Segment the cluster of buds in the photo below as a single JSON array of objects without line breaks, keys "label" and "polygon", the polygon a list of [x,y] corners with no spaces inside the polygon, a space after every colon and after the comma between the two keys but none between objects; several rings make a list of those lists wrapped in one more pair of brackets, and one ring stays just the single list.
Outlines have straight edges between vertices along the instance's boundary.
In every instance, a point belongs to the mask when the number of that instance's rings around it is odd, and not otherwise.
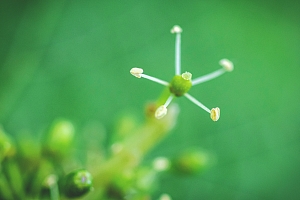
[{"label": "cluster of buds", "polygon": [[192,86],[211,80],[223,74],[223,73],[232,71],[234,67],[232,62],[227,59],[221,59],[219,63],[222,67],[222,68],[216,71],[206,75],[197,78],[192,80],[192,74],[188,72],[181,73],[181,35],[182,29],[176,25],[171,29],[171,33],[176,34],[175,47],[175,75],[171,81],[172,82],[167,82],[163,80],[147,75],[143,73],[143,69],[139,68],[133,68],[129,71],[132,75],[138,78],[145,78],[158,83],[165,86],[169,87],[170,95],[164,104],[158,107],[155,113],[155,118],[159,119],[163,118],[167,113],[167,108],[175,96],[176,97],[184,96],[192,102],[201,108],[209,113],[212,120],[217,121],[220,116],[220,109],[217,107],[210,109],[208,108],[199,101],[194,98],[194,97],[187,93]]}]

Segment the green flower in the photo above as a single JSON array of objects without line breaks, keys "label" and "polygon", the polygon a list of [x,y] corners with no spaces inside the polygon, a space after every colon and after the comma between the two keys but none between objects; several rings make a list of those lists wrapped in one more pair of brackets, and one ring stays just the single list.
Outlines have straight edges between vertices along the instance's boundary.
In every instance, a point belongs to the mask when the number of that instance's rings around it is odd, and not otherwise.
[{"label": "green flower", "polygon": [[167,114],[167,107],[171,102],[174,97],[184,96],[201,108],[209,113],[212,120],[217,121],[220,116],[220,110],[218,107],[209,109],[200,102],[194,98],[194,97],[187,93],[192,86],[211,80],[223,74],[223,73],[232,71],[234,67],[232,62],[226,59],[222,59],[219,63],[222,67],[222,68],[204,76],[199,77],[193,80],[192,79],[192,74],[188,72],[181,74],[181,68],[180,53],[181,49],[180,45],[181,41],[181,35],[182,29],[176,25],[171,29],[171,33],[176,34],[175,49],[175,75],[170,83],[154,77],[147,75],[143,73],[143,69],[139,68],[133,68],[129,71],[132,75],[138,78],[145,78],[163,85],[169,87],[170,92],[171,94],[164,104],[157,108],[155,115],[156,118],[159,119],[163,117]]}]

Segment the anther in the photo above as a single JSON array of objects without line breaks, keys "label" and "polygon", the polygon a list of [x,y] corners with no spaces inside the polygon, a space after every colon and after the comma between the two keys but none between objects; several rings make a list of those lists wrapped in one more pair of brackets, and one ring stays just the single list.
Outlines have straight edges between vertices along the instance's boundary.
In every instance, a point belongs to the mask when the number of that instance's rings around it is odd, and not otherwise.
[{"label": "anther", "polygon": [[156,109],[155,116],[158,120],[159,119],[163,118],[167,113],[167,109],[165,105],[160,106],[157,110]]},{"label": "anther", "polygon": [[213,121],[217,121],[220,117],[220,110],[217,106],[216,108],[211,109],[210,116]]},{"label": "anther", "polygon": [[185,80],[191,80],[192,76],[192,74],[188,72],[186,72],[182,74],[182,78]]},{"label": "anther", "polygon": [[132,68],[130,71],[130,73],[134,76],[138,78],[141,78],[141,74],[143,73],[143,69],[139,68]]},{"label": "anther", "polygon": [[176,25],[171,29],[171,33],[181,33],[182,31],[181,27],[177,25]]},{"label": "anther", "polygon": [[229,72],[233,71],[234,67],[233,63],[229,60],[227,59],[221,59],[219,62],[219,63],[225,70]]}]

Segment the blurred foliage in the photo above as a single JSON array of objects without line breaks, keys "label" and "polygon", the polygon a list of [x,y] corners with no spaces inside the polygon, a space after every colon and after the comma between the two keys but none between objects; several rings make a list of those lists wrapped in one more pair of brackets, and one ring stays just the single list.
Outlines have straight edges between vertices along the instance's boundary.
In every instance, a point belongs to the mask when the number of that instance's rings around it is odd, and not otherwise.
[{"label": "blurred foliage", "polygon": [[[183,98],[176,99],[181,109],[178,121],[172,135],[163,141],[149,154],[142,160],[146,163],[158,156],[173,157],[182,150],[195,146],[208,150],[216,155],[217,161],[214,166],[201,175],[186,177],[167,175],[162,177],[161,183],[154,196],[167,193],[175,199],[296,199],[300,194],[299,154],[300,148],[299,140],[300,126],[299,109],[300,87],[298,76],[300,69],[300,30],[299,17],[300,3],[296,1],[234,1],[157,1],[69,1],[3,0],[0,4],[0,122],[8,134],[4,137],[0,133],[0,143],[4,140],[13,142],[12,137],[21,142],[18,148],[23,149],[21,167],[30,161],[32,168],[40,163],[51,171],[51,165],[46,161],[39,163],[36,158],[41,158],[37,154],[29,156],[29,152],[39,152],[39,146],[35,140],[42,138],[49,124],[59,117],[71,119],[78,128],[78,132],[71,150],[80,160],[100,162],[104,155],[85,154],[86,146],[83,142],[88,132],[96,139],[90,142],[90,148],[105,148],[112,139],[113,125],[119,112],[128,111],[142,117],[145,103],[158,97],[162,88],[145,80],[138,81],[129,74],[131,67],[141,67],[150,75],[170,81],[174,73],[174,37],[168,32],[174,24],[178,24],[183,28],[182,41],[182,71],[188,70],[196,77],[210,72],[218,68],[218,61],[225,57],[233,61],[236,70],[213,81],[191,89],[190,93],[210,108],[216,106],[221,108],[221,119],[216,123],[211,122],[205,113]],[[5,145],[0,147],[1,155],[13,155],[14,150]],[[17,170],[16,166],[12,160],[5,169]],[[17,172],[9,173],[15,179],[20,178]],[[17,184],[13,190],[20,190],[23,186]],[[107,134],[101,134],[104,126],[108,129]],[[70,171],[72,167],[64,171]]]},{"label": "blurred foliage", "polygon": [[[77,170],[66,174],[66,167],[70,165],[69,161],[67,165],[63,161],[69,159],[70,154],[66,148],[73,141],[72,136],[70,138],[70,133],[74,130],[71,122],[64,120],[59,120],[53,124],[53,128],[46,134],[48,139],[44,142],[40,144],[35,140],[28,138],[25,141],[22,137],[18,140],[16,145],[12,145],[5,132],[1,130],[2,139],[0,142],[1,147],[9,146],[15,149],[14,154],[12,154],[8,151],[1,151],[0,174],[0,199],[45,199],[58,200],[61,193],[62,194],[67,197],[77,198],[82,196],[90,191],[92,187],[92,178],[89,172],[85,170]],[[58,141],[62,141],[56,143],[56,149],[60,149],[62,151],[51,151],[51,154],[43,154],[43,152],[48,152],[49,146],[53,145],[52,141]],[[64,135],[64,137],[57,137],[59,134]],[[66,130],[61,130],[63,126]]]}]

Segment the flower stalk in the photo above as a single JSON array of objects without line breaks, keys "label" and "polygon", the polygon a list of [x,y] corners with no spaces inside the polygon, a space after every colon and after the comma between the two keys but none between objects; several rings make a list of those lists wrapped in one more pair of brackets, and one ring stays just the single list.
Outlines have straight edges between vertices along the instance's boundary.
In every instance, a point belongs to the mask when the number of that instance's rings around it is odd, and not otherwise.
[{"label": "flower stalk", "polygon": [[119,151],[115,154],[101,166],[99,166],[98,172],[94,177],[94,184],[95,188],[99,188],[107,186],[113,178],[116,172],[120,172],[129,169],[133,169],[139,164],[146,153],[163,139],[170,131],[173,127],[176,122],[177,117],[178,113],[178,109],[175,105],[170,107],[170,110],[168,114],[165,118],[161,120],[155,119],[157,118],[149,117],[144,124],[140,127],[128,138],[127,138],[119,144]]}]

